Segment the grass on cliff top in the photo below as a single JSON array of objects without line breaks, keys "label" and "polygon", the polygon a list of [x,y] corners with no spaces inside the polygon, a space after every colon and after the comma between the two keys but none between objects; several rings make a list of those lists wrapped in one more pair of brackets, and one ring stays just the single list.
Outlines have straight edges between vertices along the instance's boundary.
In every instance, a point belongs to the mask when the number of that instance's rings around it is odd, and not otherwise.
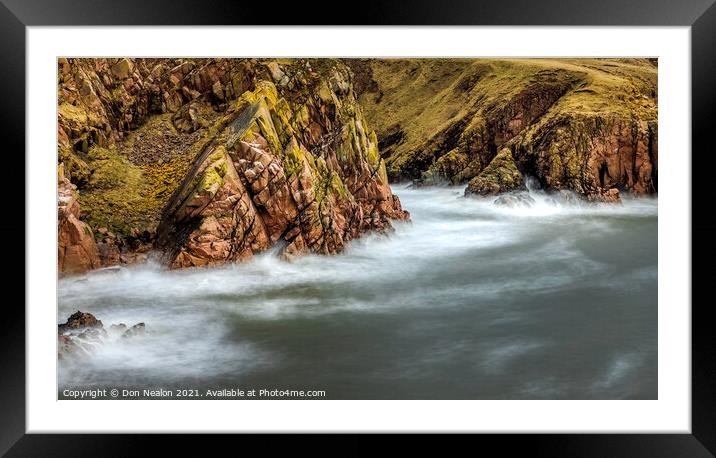
[{"label": "grass on cliff top", "polygon": [[370,66],[380,91],[361,94],[360,99],[369,125],[377,131],[379,138],[385,136],[392,126],[399,124],[406,135],[404,142],[395,149],[392,159],[411,152],[427,140],[471,113],[478,113],[470,124],[480,123],[480,111],[494,105],[505,103],[529,85],[537,72],[550,70],[556,78],[572,75],[580,80],[575,87],[559,100],[551,110],[551,114],[560,113],[629,117],[636,115],[643,119],[656,119],[657,68],[645,59],[442,59],[369,59]]}]

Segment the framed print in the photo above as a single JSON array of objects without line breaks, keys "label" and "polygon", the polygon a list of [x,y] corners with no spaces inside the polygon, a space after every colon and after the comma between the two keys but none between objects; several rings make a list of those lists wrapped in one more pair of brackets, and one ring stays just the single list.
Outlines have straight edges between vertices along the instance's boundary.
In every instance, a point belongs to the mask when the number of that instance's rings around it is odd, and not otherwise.
[{"label": "framed print", "polygon": [[[425,1],[406,8],[369,3],[337,24],[315,19],[280,12],[264,26],[229,2],[218,2],[210,9],[193,5],[21,2],[3,1],[3,25],[6,149],[25,152],[24,176],[13,159],[5,170],[25,195],[25,309],[7,307],[3,386],[3,451],[16,456],[71,453],[75,435],[90,433],[86,453],[102,456],[104,449],[122,450],[126,433],[367,433],[372,432],[481,433],[477,440],[549,454],[585,455],[710,456],[715,451],[712,342],[706,303],[692,295],[692,278],[710,278],[708,265],[692,267],[692,236],[702,239],[693,259],[710,259],[712,225],[710,207],[708,126],[713,109],[715,7],[709,2],[614,5],[458,2],[437,12]],[[21,221],[8,212],[8,236]]]}]

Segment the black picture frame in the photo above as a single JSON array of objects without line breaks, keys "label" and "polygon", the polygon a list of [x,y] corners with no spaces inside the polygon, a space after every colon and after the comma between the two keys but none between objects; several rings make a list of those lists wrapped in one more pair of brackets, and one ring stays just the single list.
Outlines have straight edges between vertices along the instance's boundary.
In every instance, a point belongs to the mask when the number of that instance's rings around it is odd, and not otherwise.
[{"label": "black picture frame", "polygon": [[[439,4],[433,1],[390,2],[362,1],[347,14],[332,2],[316,1],[297,6],[273,6],[265,16],[251,10],[257,4],[226,0],[124,0],[120,2],[105,0],[0,0],[0,46],[4,67],[0,72],[0,86],[3,92],[0,120],[6,164],[13,164],[7,179],[19,180],[11,189],[24,189],[24,179],[31,165],[17,159],[20,151],[25,151],[26,94],[25,72],[26,26],[133,25],[286,25],[300,23],[307,25],[422,25],[687,26],[691,28],[692,126],[692,167],[692,243],[700,241],[692,256],[692,434],[593,434],[491,435],[469,436],[480,446],[497,446],[506,451],[524,450],[538,456],[714,456],[716,449],[716,345],[710,317],[711,300],[695,300],[699,292],[707,292],[707,281],[714,279],[708,264],[714,257],[713,237],[716,233],[716,219],[712,208],[713,188],[710,176],[714,159],[711,137],[716,89],[716,7],[713,0],[609,0],[537,1],[523,0],[457,1]],[[24,298],[24,289],[12,300],[7,287],[1,321],[2,329],[0,379],[0,452],[13,456],[74,456],[135,455],[147,450],[136,441],[162,439],[157,436],[131,437],[127,435],[53,435],[25,434],[25,314],[18,297]],[[0,223],[1,234],[19,251],[18,237],[22,232],[25,246],[33,241],[27,239],[24,218],[14,217]],[[13,265],[6,277],[7,285],[18,289],[25,271]],[[189,439],[173,435],[167,442],[186,451]],[[5,210],[8,214],[24,215],[26,210],[16,195],[11,199],[18,208]],[[243,438],[240,443],[261,441],[265,445],[266,437]],[[223,440],[239,445],[232,437],[222,436]],[[304,440],[298,438],[291,447],[300,447]],[[25,252],[19,253],[13,259],[25,259]],[[347,442],[358,444],[354,436]],[[25,174],[18,170],[22,162]],[[686,304],[668,304],[672,306],[690,306]]]}]

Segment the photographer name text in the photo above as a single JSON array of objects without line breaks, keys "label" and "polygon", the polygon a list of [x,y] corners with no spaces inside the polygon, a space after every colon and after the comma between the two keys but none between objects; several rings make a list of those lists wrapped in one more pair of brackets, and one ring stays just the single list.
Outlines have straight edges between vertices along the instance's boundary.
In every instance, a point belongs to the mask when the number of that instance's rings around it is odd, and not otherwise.
[{"label": "photographer name text", "polygon": [[260,388],[245,389],[241,388],[217,389],[209,389],[201,391],[197,389],[166,389],[162,388],[148,389],[128,389],[105,388],[101,389],[66,389],[62,391],[62,397],[72,399],[144,399],[149,398],[160,399],[165,398],[176,399],[193,398],[216,399],[226,399],[297,398],[322,398],[326,396],[325,390],[298,390],[294,389]]}]

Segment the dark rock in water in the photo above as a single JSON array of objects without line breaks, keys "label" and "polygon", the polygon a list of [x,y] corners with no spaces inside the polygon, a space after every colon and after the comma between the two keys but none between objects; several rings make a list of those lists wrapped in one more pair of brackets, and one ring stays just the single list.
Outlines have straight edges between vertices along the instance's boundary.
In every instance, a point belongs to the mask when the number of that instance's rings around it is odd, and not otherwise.
[{"label": "dark rock in water", "polygon": [[58,359],[62,360],[67,358],[69,355],[74,354],[80,349],[76,341],[69,336],[63,335],[58,335]]},{"label": "dark rock in water", "polygon": [[89,356],[99,347],[105,344],[110,337],[130,338],[145,332],[145,323],[141,322],[128,329],[124,323],[109,325],[109,333],[104,328],[102,322],[89,313],[78,311],[69,317],[66,323],[58,325],[58,360],[66,360]]},{"label": "dark rock in water", "polygon": [[62,360],[81,355],[89,355],[97,345],[101,345],[107,334],[103,327],[101,320],[97,320],[92,314],[78,311],[69,317],[65,323],[58,325],[58,359]]},{"label": "dark rock in water", "polygon": [[87,328],[85,331],[78,335],[67,334],[58,336],[58,360],[75,360],[80,357],[84,357],[91,356],[96,349],[103,344],[106,333],[102,328]]},{"label": "dark rock in water", "polygon": [[103,338],[107,337],[107,332],[102,328],[87,328],[81,333],[77,337],[84,341],[95,343],[101,343]]},{"label": "dark rock in water", "polygon": [[118,323],[120,324],[112,324],[109,329],[112,333],[118,334],[122,334],[128,330],[127,325],[123,323]]},{"label": "dark rock in water", "polygon": [[58,332],[62,334],[72,330],[79,330],[85,328],[102,328],[103,326],[101,320],[97,320],[92,314],[79,311],[73,314],[67,319],[66,323],[58,325]]},{"label": "dark rock in water", "polygon": [[502,195],[496,199],[493,203],[493,205],[504,207],[513,208],[521,208],[519,207],[527,208],[532,207],[536,203],[534,199],[527,193],[514,193],[512,194],[506,194]]},{"label": "dark rock in water", "polygon": [[145,332],[145,323],[141,322],[137,324],[136,324],[124,332],[122,335],[123,338],[132,337],[137,335],[142,334]]}]

